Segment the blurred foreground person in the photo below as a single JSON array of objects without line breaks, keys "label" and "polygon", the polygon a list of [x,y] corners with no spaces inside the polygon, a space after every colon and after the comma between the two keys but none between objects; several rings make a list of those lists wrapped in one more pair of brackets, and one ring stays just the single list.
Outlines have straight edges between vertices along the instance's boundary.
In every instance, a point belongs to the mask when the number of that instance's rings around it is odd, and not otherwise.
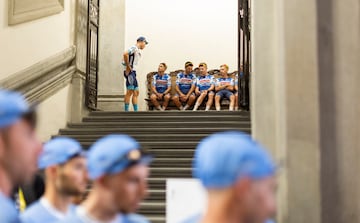
[{"label": "blurred foreground person", "polygon": [[87,175],[85,154],[79,142],[73,139],[64,137],[60,137],[49,141],[44,146],[44,150],[39,159],[38,165],[40,169],[44,169],[45,175],[45,193],[40,200],[31,205],[21,216],[21,223],[40,223],[44,222],[49,223],[56,222],[65,218],[74,208],[72,201],[73,197],[81,195],[85,193],[87,186]]},{"label": "blurred foreground person", "polygon": [[64,223],[98,223],[102,222],[117,223],[137,223],[148,222],[144,217],[133,214],[139,208],[140,202],[144,199],[147,194],[147,180],[149,173],[148,165],[152,160],[151,156],[143,154],[140,150],[140,145],[132,138],[126,135],[109,135],[97,141],[90,149],[88,156],[88,171],[90,179],[93,180],[93,186],[86,200],[69,216],[62,221]]},{"label": "blurred foreground person", "polygon": [[208,204],[206,213],[202,216],[194,217],[184,222],[188,223],[258,223],[271,222],[269,219],[275,214],[276,208],[276,202],[275,193],[277,185],[275,178],[276,168],[270,156],[263,147],[251,139],[251,137],[240,132],[225,132],[214,134],[202,140],[196,149],[193,166],[193,173],[194,177],[198,178],[207,190],[208,198]]},{"label": "blurred foreground person", "polygon": [[41,142],[37,138],[35,133],[36,115],[34,108],[30,107],[23,96],[19,93],[0,89],[0,223],[11,223],[18,222],[18,212],[13,201],[10,198],[13,190],[16,186],[30,183],[37,169],[37,160],[42,148]]}]

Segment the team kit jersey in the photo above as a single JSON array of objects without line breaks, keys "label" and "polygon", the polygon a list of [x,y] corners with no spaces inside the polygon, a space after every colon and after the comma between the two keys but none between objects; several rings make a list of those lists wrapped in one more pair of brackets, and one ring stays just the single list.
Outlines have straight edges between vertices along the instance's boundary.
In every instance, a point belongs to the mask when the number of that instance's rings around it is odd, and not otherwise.
[{"label": "team kit jersey", "polygon": [[232,86],[234,86],[234,79],[230,77],[226,78],[217,78],[216,81],[215,86],[222,86],[230,84]]},{"label": "team kit jersey", "polygon": [[[130,47],[128,51],[129,57],[129,64],[133,71],[136,71],[139,61],[141,57],[141,51],[136,45],[131,47]],[[123,65],[126,66],[125,62],[123,60]]]},{"label": "team kit jersey", "polygon": [[162,76],[158,74],[155,74],[153,78],[153,81],[152,86],[154,86],[157,92],[160,93],[164,93],[171,85],[171,77],[167,74],[162,75]]},{"label": "team kit jersey", "polygon": [[193,74],[189,74],[187,75],[183,73],[179,73],[177,76],[176,84],[177,84],[179,88],[182,93],[187,94],[191,88],[191,86],[196,84],[196,76]]},{"label": "team kit jersey", "polygon": [[197,77],[196,85],[199,89],[199,91],[201,91],[208,90],[211,86],[212,85],[214,84],[214,80],[213,76],[212,76],[208,74],[204,76],[201,76]]},{"label": "team kit jersey", "polygon": [[[82,206],[79,206],[76,210],[72,212],[72,214],[67,216],[64,220],[57,222],[60,223],[103,223],[99,221],[94,219],[90,216],[89,215]],[[140,215],[135,214],[123,215],[119,214],[109,223],[150,223],[147,219]]]},{"label": "team kit jersey", "polygon": [[16,208],[15,204],[12,200],[5,196],[0,192],[0,217],[1,223],[19,223],[20,221],[18,218],[18,212]]},{"label": "team kit jersey", "polygon": [[69,205],[68,209],[68,213],[66,214],[60,212],[51,205],[48,200],[43,197],[38,201],[33,204],[29,207],[22,213],[20,217],[21,223],[32,223],[43,222],[54,223],[64,219],[68,215],[74,210],[75,206],[71,205]]}]

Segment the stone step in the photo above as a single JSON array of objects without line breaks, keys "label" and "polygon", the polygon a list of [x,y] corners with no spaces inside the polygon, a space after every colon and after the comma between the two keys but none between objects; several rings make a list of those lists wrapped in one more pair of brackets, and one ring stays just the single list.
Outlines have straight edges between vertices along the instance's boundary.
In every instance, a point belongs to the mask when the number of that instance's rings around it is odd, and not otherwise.
[{"label": "stone step", "polygon": [[[150,166],[153,167],[170,167],[168,166],[177,167],[191,167],[193,159],[191,158],[155,158],[153,162],[152,162]],[[192,151],[191,154],[193,154]]]},{"label": "stone step", "polygon": [[126,115],[128,114],[122,115],[91,115],[83,118],[86,119],[101,119],[110,117],[115,119],[122,120],[129,120],[138,119],[146,121],[150,121],[154,119],[156,120],[160,120],[164,118],[169,118],[178,119],[182,118],[191,119],[199,119],[199,118],[203,119],[222,118],[226,120],[226,119],[245,120],[250,120],[250,116],[246,115],[240,115],[236,113],[221,114],[214,112],[216,113],[204,113],[200,115],[195,112],[191,112],[193,113],[187,113],[185,116],[185,113],[174,114],[170,113],[164,113],[159,115],[158,113],[150,115],[149,114],[143,115]]},{"label": "stone step", "polygon": [[150,177],[148,180],[148,184],[150,189],[165,189],[166,187],[166,179],[168,178],[161,177],[157,178],[153,177]]},{"label": "stone step", "polygon": [[[187,141],[180,142],[172,141],[173,142],[167,141],[154,142],[152,141],[139,141],[140,145],[145,148],[148,149],[152,148],[153,149],[158,148],[162,148],[167,149],[165,148],[174,149],[180,148],[178,149],[185,148],[183,149],[191,148],[195,148],[198,143],[198,141],[191,141],[187,142]],[[80,143],[86,148],[87,148],[97,139],[91,139],[87,140],[80,140]]]},{"label": "stone step", "polygon": [[165,116],[169,115],[169,116],[173,115],[186,116],[195,116],[212,115],[216,116],[221,115],[234,115],[241,116],[250,117],[250,112],[246,111],[195,111],[197,112],[189,111],[180,111],[173,110],[169,111],[162,112],[156,111],[150,111],[130,112],[108,111],[98,111],[90,112],[89,116],[118,116],[127,117],[136,116],[134,117],[143,116]]},{"label": "stone step", "polygon": [[166,223],[166,217],[162,215],[147,215],[147,219],[152,223]]},{"label": "stone step", "polygon": [[232,128],[239,128],[250,127],[249,122],[247,121],[228,121],[220,122],[216,119],[209,121],[200,121],[202,120],[194,121],[188,121],[186,120],[169,122],[171,121],[161,122],[149,122],[145,123],[140,121],[128,122],[129,121],[119,122],[87,122],[76,124],[68,124],[68,128],[95,128],[99,127],[106,128],[112,127],[117,128],[130,128],[128,127],[138,128],[142,127],[147,128],[167,128],[171,127],[186,128],[198,128],[203,127],[211,128],[215,127]]},{"label": "stone step", "polygon": [[150,177],[154,177],[155,178],[159,177],[178,178],[191,178],[192,174],[192,168],[187,167],[189,168],[179,167],[180,168],[174,167],[151,167],[150,170]]},{"label": "stone step", "polygon": [[[151,142],[156,142],[161,141],[159,142],[164,142],[164,140],[171,142],[172,141],[177,141],[181,142],[189,140],[190,141],[198,141],[209,135],[210,134],[178,134],[174,133],[170,134],[135,134],[135,133],[130,135],[140,142],[144,141]],[[72,137],[80,141],[90,141],[98,139],[104,136],[103,134],[98,134],[90,133],[92,134],[84,135],[74,135],[68,134],[63,136],[67,136]]]},{"label": "stone step", "polygon": [[145,215],[151,214],[152,215],[161,215],[165,216],[166,204],[165,202],[142,202],[139,210],[138,213]]},{"label": "stone step", "polygon": [[144,150],[155,156],[154,160],[150,166],[150,175],[148,180],[149,190],[149,196],[142,202],[139,213],[146,216],[152,223],[165,223],[166,201],[166,179],[173,178],[192,178],[192,165],[195,148],[201,139],[215,132],[231,130],[238,130],[251,133],[251,120],[249,112],[212,111],[208,112],[201,111],[195,112],[187,111],[183,112],[177,111],[155,112],[106,112],[98,111],[96,112],[91,112],[88,117],[84,118],[82,123],[72,124],[68,124],[68,128],[59,130],[60,135],[69,136],[73,137],[79,140],[84,147],[87,148],[100,137],[109,134],[119,133],[128,134],[137,139]]},{"label": "stone step", "polygon": [[61,135],[85,135],[92,134],[95,132],[102,135],[118,133],[128,134],[132,135],[133,134],[147,134],[145,133],[154,134],[154,133],[161,134],[170,133],[186,134],[184,133],[193,134],[197,133],[204,134],[209,134],[221,131],[226,131],[237,130],[246,132],[250,134],[250,122],[248,127],[243,127],[245,128],[237,127],[230,128],[216,127],[211,128],[205,127],[195,127],[191,128],[187,127],[180,128],[176,126],[172,127],[163,127],[159,128],[147,127],[140,127],[136,128],[130,127],[121,128],[104,126],[105,127],[92,127],[86,128],[84,127],[61,129],[60,132]]},{"label": "stone step", "polygon": [[219,122],[219,120],[214,119],[213,121],[207,122],[188,122],[184,121],[178,122],[172,122],[148,123],[148,124],[140,122],[134,123],[136,122],[111,122],[113,121],[105,122],[87,122],[72,124],[68,124],[67,127],[71,129],[78,128],[86,129],[97,128],[101,129],[114,128],[125,128],[123,129],[132,128],[154,128],[152,129],[159,128],[190,128],[188,129],[197,128],[219,128],[217,127],[234,129],[241,128],[248,128],[249,122],[233,121],[224,122]]},{"label": "stone step", "polygon": [[233,121],[249,123],[250,119],[249,118],[239,117],[221,117],[223,116],[216,117],[218,116],[212,117],[187,117],[160,117],[149,119],[145,117],[133,117],[129,118],[125,117],[118,117],[114,116],[104,117],[100,117],[94,116],[96,117],[88,117],[83,119],[84,124],[85,123],[92,122],[114,122],[118,123],[123,122],[133,123],[140,122],[144,123],[145,125],[150,123],[161,122],[177,122],[181,121],[196,122],[207,122],[220,119],[225,122],[226,121]]},{"label": "stone step", "polygon": [[163,189],[151,189],[148,191],[149,193],[148,197],[144,200],[148,202],[151,201],[151,202],[156,201],[158,202],[159,201],[163,202],[166,198],[166,190],[165,188]]}]

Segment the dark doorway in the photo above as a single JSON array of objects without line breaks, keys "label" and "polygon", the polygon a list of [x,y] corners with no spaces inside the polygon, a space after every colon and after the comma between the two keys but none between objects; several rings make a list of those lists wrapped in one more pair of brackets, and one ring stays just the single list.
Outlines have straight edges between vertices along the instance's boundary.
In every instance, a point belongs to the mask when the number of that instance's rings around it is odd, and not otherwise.
[{"label": "dark doorway", "polygon": [[239,71],[238,80],[238,84],[239,94],[238,103],[244,110],[249,110],[250,106],[250,95],[249,91],[250,87],[250,78],[251,68],[250,70],[251,62],[251,53],[250,16],[250,4],[251,4],[250,0],[238,0],[238,73]]}]

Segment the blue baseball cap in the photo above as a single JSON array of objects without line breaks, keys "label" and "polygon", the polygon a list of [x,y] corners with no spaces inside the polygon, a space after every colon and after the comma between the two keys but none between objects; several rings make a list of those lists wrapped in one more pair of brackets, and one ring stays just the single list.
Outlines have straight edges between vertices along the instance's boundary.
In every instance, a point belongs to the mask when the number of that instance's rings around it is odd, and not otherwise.
[{"label": "blue baseball cap", "polygon": [[39,169],[44,169],[50,166],[62,164],[66,163],[66,162],[75,157],[80,156],[86,156],[85,152],[79,142],[73,139],[66,137],[58,137],[51,140],[44,144],[44,148],[43,151],[40,156],[38,161],[38,165]]},{"label": "blue baseball cap", "polygon": [[24,118],[28,120],[33,125],[35,125],[36,117],[35,106],[30,106],[24,97],[24,96],[17,92],[8,90],[0,89],[0,128],[4,128],[9,126],[13,124],[19,120],[19,119]]},{"label": "blue baseball cap", "polygon": [[238,180],[243,177],[247,177],[253,179],[261,179],[275,175],[276,171],[275,165],[271,157],[265,149],[248,135],[241,132],[233,131],[229,132],[216,133],[202,140],[196,148],[193,166],[193,173],[194,177],[198,178],[206,188],[225,188],[231,186]]},{"label": "blue baseball cap", "polygon": [[149,165],[153,159],[153,157],[144,153],[140,150],[140,144],[133,138],[127,135],[109,135],[100,139],[91,146],[88,155],[88,172],[90,179],[94,180],[102,176],[115,174],[123,171],[133,165],[140,164]]},{"label": "blue baseball cap", "polygon": [[143,36],[139,36],[141,37],[138,37],[137,42],[145,42],[146,46],[148,43],[147,39]]}]

